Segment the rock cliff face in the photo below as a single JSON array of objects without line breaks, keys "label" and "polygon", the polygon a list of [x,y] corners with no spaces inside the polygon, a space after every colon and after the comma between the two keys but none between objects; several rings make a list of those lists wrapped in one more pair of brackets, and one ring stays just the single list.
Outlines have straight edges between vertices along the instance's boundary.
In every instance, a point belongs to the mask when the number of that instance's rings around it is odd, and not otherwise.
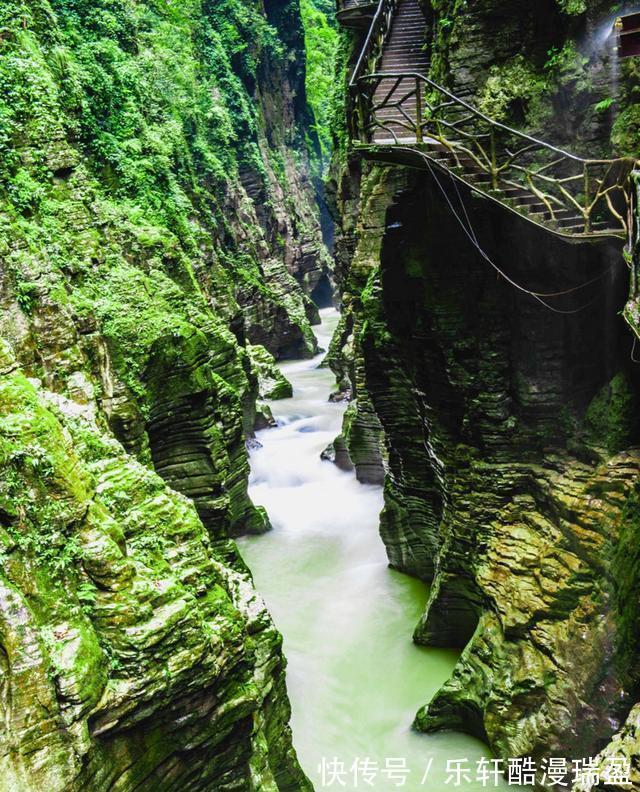
[{"label": "rock cliff face", "polygon": [[[332,182],[335,205],[343,227],[337,245],[344,303],[343,320],[329,357],[343,389],[353,393],[344,433],[361,479],[385,477],[385,505],[380,528],[392,566],[432,582],[430,600],[414,635],[418,643],[464,649],[452,677],[416,718],[417,729],[463,728],[487,740],[498,756],[594,756],[621,726],[638,697],[637,603],[630,605],[639,581],[637,502],[640,483],[640,379],[632,359],[633,335],[620,315],[629,294],[629,270],[620,245],[569,245],[457,187],[444,176],[358,162],[345,145]],[[607,95],[608,55],[579,49],[607,18],[603,4],[523,3],[427,3],[434,33],[430,42],[433,75],[491,113],[580,153],[610,152],[608,141],[623,125],[625,93],[620,95],[617,120],[595,108]],[[572,292],[546,300],[550,308],[513,287],[478,251],[468,234],[509,278],[531,291],[543,293]],[[607,751],[631,751],[635,733],[635,711]]]},{"label": "rock cliff face", "polygon": [[228,536],[268,528],[266,517],[247,497],[246,438],[253,432],[260,379],[278,355],[310,356],[316,348],[310,325],[318,316],[309,294],[330,275],[306,164],[307,119],[301,27],[295,4],[246,0],[183,3],[15,1],[0,8],[0,336],[3,340],[0,383],[1,669],[0,789],[75,789],[296,790],[309,788],[291,748],[281,642]]},{"label": "rock cliff face", "polygon": [[291,748],[280,639],[230,540],[213,541],[188,499],[169,489],[159,476],[135,460],[110,434],[100,430],[89,408],[25,378],[6,344],[1,350],[0,397],[2,488],[0,494],[2,555],[1,598],[3,724],[0,742],[3,790],[140,789],[309,790]]}]

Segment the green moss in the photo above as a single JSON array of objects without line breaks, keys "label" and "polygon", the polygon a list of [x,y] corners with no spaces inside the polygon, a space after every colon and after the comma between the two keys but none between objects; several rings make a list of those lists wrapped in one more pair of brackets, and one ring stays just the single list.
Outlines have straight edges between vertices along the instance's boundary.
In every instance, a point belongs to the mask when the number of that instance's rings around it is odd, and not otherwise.
[{"label": "green moss", "polygon": [[291,384],[278,368],[272,355],[262,345],[249,345],[247,349],[252,367],[258,380],[258,394],[260,399],[275,400],[291,397],[293,392]]},{"label": "green moss", "polygon": [[634,104],[621,111],[615,121],[613,126],[611,138],[613,146],[619,155],[637,156],[638,150],[638,142],[640,139],[640,104]]},{"label": "green moss", "polygon": [[504,64],[492,66],[484,88],[480,97],[479,108],[485,113],[496,120],[507,120],[515,113],[520,115],[535,116],[539,111],[539,105],[541,98],[547,87],[546,82],[526,60],[523,56],[519,55]]},{"label": "green moss", "polygon": [[[311,339],[298,284],[290,277],[286,290],[274,289],[258,263],[267,253],[284,258],[286,252],[260,228],[248,204],[231,219],[225,207],[229,191],[243,168],[255,173],[270,201],[269,160],[284,183],[294,141],[282,138],[261,154],[266,122],[254,90],[260,68],[285,69],[290,47],[288,31],[278,29],[247,0],[179,4],[135,3],[124,0],[37,2],[25,9],[20,2],[5,3],[0,13],[3,34],[0,43],[0,245],[9,282],[23,311],[29,316],[51,301],[66,304],[84,321],[91,322],[96,314],[110,343],[118,373],[135,396],[145,398],[139,380],[146,350],[160,327],[187,321],[199,326],[216,321],[202,293],[203,281],[217,293],[220,317],[224,322],[237,311],[233,269],[224,264],[242,259],[262,302],[297,312],[293,321]],[[291,136],[302,141],[302,132],[295,127]]]},{"label": "green moss", "polygon": [[613,578],[618,610],[618,661],[621,668],[630,675],[630,683],[635,686],[640,685],[640,617],[637,606],[638,599],[640,595],[640,524],[640,493],[636,487],[623,512],[619,537],[613,556]]},{"label": "green moss", "polygon": [[591,443],[604,447],[612,454],[622,450],[630,444],[633,440],[637,426],[637,396],[633,388],[625,375],[619,372],[611,381],[599,391],[590,404],[585,417],[585,426],[588,439]]},{"label": "green moss", "polygon": [[586,0],[557,0],[560,9],[567,15],[580,15],[586,12],[587,6]]},{"label": "green moss", "polygon": [[[133,785],[137,774],[146,775],[172,751],[177,732],[171,725],[172,744],[167,748],[163,704],[184,694],[185,684],[207,689],[219,684],[225,712],[215,724],[217,735],[258,708],[261,694],[253,679],[254,652],[265,652],[258,630],[247,636],[247,615],[229,595],[231,573],[221,562],[231,550],[223,548],[219,559],[190,501],[170,490],[158,476],[126,455],[117,441],[77,415],[69,419],[53,395],[42,391],[17,371],[10,347],[3,342],[0,348],[0,585],[11,606],[1,612],[3,654],[10,658],[6,674],[20,694],[12,700],[12,717],[21,746],[30,746],[30,737],[20,730],[20,716],[27,712],[29,724],[37,723],[37,762],[32,763],[28,752],[12,760],[24,779],[64,778],[65,789],[86,788],[72,760],[81,735],[83,750],[106,767],[117,767],[126,756],[124,770]],[[87,712],[99,719],[109,718],[112,706],[125,704],[118,720],[136,712],[140,690],[145,711],[133,715],[124,742],[95,746],[87,728]],[[150,706],[153,713],[153,735],[147,751],[145,744]],[[27,670],[12,661],[28,651],[30,662]],[[128,693],[135,680],[135,694]]]}]

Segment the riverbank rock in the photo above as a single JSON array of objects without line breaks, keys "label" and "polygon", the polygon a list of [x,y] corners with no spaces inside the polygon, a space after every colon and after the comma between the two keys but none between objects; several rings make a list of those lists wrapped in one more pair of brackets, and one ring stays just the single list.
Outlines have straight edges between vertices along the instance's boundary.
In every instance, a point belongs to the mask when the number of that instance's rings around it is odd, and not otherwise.
[{"label": "riverbank rock", "polygon": [[253,432],[259,384],[246,347],[268,339],[272,354],[311,357],[317,349],[310,323],[318,318],[309,295],[329,273],[308,166],[304,70],[290,67],[305,47],[299,14],[254,8],[248,1],[180,6],[142,2],[23,3],[11,0],[0,7],[0,118],[0,309],[1,363],[0,479],[2,723],[0,745],[3,784],[12,790],[65,789],[296,790],[309,788],[291,746],[280,640],[229,537],[268,529],[266,514],[247,497],[247,440]]},{"label": "riverbank rock", "polygon": [[640,705],[634,705],[623,727],[612,739],[605,749],[598,754],[593,763],[595,778],[573,785],[572,792],[621,792],[625,790],[640,788]]},{"label": "riverbank rock", "polygon": [[350,457],[348,447],[344,437],[340,434],[321,454],[321,459],[325,461],[330,461],[343,471],[353,471],[355,467]]},{"label": "riverbank rock", "polygon": [[[362,182],[357,244],[345,282],[345,310],[332,358],[337,374],[351,378],[355,398],[346,415],[345,434],[355,466],[380,465],[385,475],[381,531],[391,565],[432,583],[429,603],[414,635],[419,644],[463,649],[452,677],[415,718],[419,730],[458,729],[486,740],[499,757],[593,756],[627,717],[637,695],[638,669],[636,594],[640,572],[631,543],[638,541],[637,501],[640,464],[637,397],[640,383],[628,356],[633,342],[619,314],[628,294],[628,272],[617,248],[609,245],[569,247],[467,193],[462,196],[484,250],[516,280],[535,290],[561,291],[603,272],[614,272],[609,281],[580,296],[591,300],[588,310],[574,314],[555,313],[516,291],[476,253],[429,176],[398,168],[372,167]],[[579,308],[583,303],[574,298],[563,309]]]},{"label": "riverbank rock", "polygon": [[[637,264],[614,243],[568,246],[443,176],[372,164],[351,150],[346,135],[333,162],[330,183],[334,212],[341,219],[336,241],[336,268],[344,311],[327,358],[341,386],[353,388],[354,401],[345,415],[345,438],[361,478],[383,474],[385,505],[380,527],[391,565],[432,583],[430,598],[414,636],[417,643],[463,649],[452,678],[416,716],[418,730],[461,729],[486,740],[499,757],[593,756],[611,739],[610,751],[633,751],[635,704],[640,686],[637,628],[638,555],[639,408],[640,379],[632,361],[634,341],[620,313],[636,331]],[[430,77],[493,117],[583,156],[605,157],[634,141],[631,121],[635,67],[632,58],[621,63],[619,90],[610,50],[596,35],[609,24],[610,7],[599,1],[529,5],[483,1],[463,4],[433,4],[428,8]],[[537,302],[526,291],[566,294]],[[613,90],[620,120],[606,110]],[[632,265],[631,299],[627,263]]]},{"label": "riverbank rock", "polygon": [[[125,789],[153,782],[161,788],[222,789],[310,789],[291,752],[280,638],[240,562],[236,571],[227,561],[237,553],[228,541],[214,543],[189,500],[168,488],[161,478],[127,454],[119,443],[75,411],[73,402],[35,388],[18,369],[6,372],[0,378],[0,446],[3,565],[0,577],[3,673],[2,777],[8,788],[29,790],[45,785],[51,790],[110,789],[116,781]],[[261,785],[257,778],[281,780]]]},{"label": "riverbank rock", "polygon": [[269,405],[263,402],[256,402],[256,414],[254,424],[255,431],[259,431],[268,428],[273,428],[278,425]]},{"label": "riverbank rock", "polygon": [[291,384],[278,368],[274,358],[262,345],[248,345],[247,351],[258,380],[258,394],[260,399],[267,400],[277,400],[292,397],[293,393]]}]

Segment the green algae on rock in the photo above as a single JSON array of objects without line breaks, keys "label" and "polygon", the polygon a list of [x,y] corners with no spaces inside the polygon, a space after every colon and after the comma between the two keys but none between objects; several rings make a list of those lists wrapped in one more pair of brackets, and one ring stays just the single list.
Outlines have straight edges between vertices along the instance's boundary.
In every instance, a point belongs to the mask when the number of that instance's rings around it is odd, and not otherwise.
[{"label": "green algae on rock", "polygon": [[258,379],[258,395],[261,400],[277,400],[292,397],[292,388],[291,384],[277,367],[273,356],[263,347],[259,345],[248,345],[247,350]]},{"label": "green algae on rock", "polygon": [[308,790],[292,749],[281,642],[228,536],[268,529],[266,514],[247,497],[247,442],[255,429],[259,380],[246,346],[265,343],[271,355],[312,356],[317,346],[310,325],[319,318],[310,296],[320,281],[331,277],[308,160],[313,141],[304,87],[303,30],[294,5],[235,0],[168,3],[118,1],[10,1],[0,8],[0,297],[1,441],[0,520],[2,599],[3,738],[0,742],[4,779],[11,789],[214,789]]},{"label": "green algae on rock", "polygon": [[309,788],[290,748],[280,638],[239,560],[233,570],[228,561],[236,552],[228,540],[213,541],[188,498],[169,489],[162,479],[125,452],[121,445],[80,412],[77,404],[28,380],[11,361],[4,345],[0,393],[0,439],[2,543],[3,724],[2,776],[7,789],[32,790],[44,785],[51,790],[133,788],[145,783],[167,790],[178,782],[183,789],[252,789],[295,790]]},{"label": "green algae on rock", "polygon": [[[252,431],[256,384],[242,345],[246,342],[267,343],[274,354],[310,356],[316,348],[309,322],[318,318],[308,296],[328,268],[311,187],[304,166],[304,107],[295,96],[304,86],[303,74],[288,74],[286,47],[297,46],[289,31],[278,45],[278,29],[260,14],[255,19],[258,41],[243,21],[243,3],[231,0],[221,9],[193,3],[180,12],[121,1],[107,11],[81,2],[73,12],[64,4],[3,7],[7,33],[1,41],[5,86],[2,115],[6,149],[0,198],[0,248],[4,261],[0,325],[29,374],[40,377],[52,388],[68,393],[74,378],[83,375],[99,409],[125,447],[146,463],[153,461],[172,486],[195,498],[202,517],[213,532],[259,530],[265,519],[248,501],[243,430]],[[288,190],[279,183],[272,164],[279,161]],[[231,25],[238,25],[240,40],[225,41]],[[174,365],[173,375],[165,382],[161,366]],[[21,197],[27,187],[34,200],[27,206]]]},{"label": "green algae on rock", "polygon": [[[596,755],[638,700],[636,621],[637,553],[636,487],[640,475],[638,375],[631,359],[633,340],[619,316],[627,300],[630,256],[614,245],[570,247],[558,243],[441,176],[367,163],[346,147],[334,163],[330,184],[339,225],[336,268],[343,293],[343,318],[329,357],[342,389],[356,398],[344,426],[357,466],[381,466],[385,479],[385,505],[380,525],[391,566],[432,582],[430,601],[413,637],[420,644],[464,649],[452,678],[415,719],[418,730],[461,729],[487,740],[498,756]],[[617,141],[611,113],[595,109],[610,97],[612,65],[607,48],[589,50],[588,45],[611,9],[602,2],[546,4],[545,8],[514,2],[456,2],[429,3],[431,77],[518,127],[587,156],[609,156]],[[558,314],[518,294],[473,248],[464,229],[512,279],[535,292],[562,292],[599,275],[598,286],[552,302]],[[637,331],[637,262],[633,262],[631,296],[624,316]],[[633,106],[631,63],[622,66],[620,102]],[[364,444],[353,426],[361,409],[364,425],[376,428],[375,441]]]},{"label": "green algae on rock", "polygon": [[[628,695],[637,684],[632,665],[638,649],[627,642],[618,620],[630,617],[626,596],[614,594],[618,580],[631,585],[638,571],[627,567],[623,578],[612,553],[623,536],[638,538],[631,519],[634,488],[640,474],[640,457],[632,445],[637,437],[637,383],[624,356],[596,344],[594,315],[589,316],[590,332],[583,325],[562,366],[550,368],[550,361],[561,358],[563,320],[551,321],[544,310],[526,307],[473,260],[471,248],[447,249],[437,236],[454,237],[455,228],[428,190],[425,177],[393,169],[371,171],[385,199],[364,199],[361,210],[362,245],[356,246],[346,321],[354,334],[353,344],[344,347],[354,357],[340,363],[356,375],[355,398],[371,405],[381,428],[386,479],[381,531],[392,566],[433,582],[425,615],[417,627],[414,639],[423,645],[465,647],[453,677],[416,718],[416,728],[428,731],[444,728],[462,729],[487,740],[499,756],[542,755],[592,749],[624,712]],[[609,382],[606,366],[594,367],[591,385],[567,400],[572,368],[583,354],[604,363],[611,354],[624,369]],[[540,251],[520,227],[510,234],[503,225],[495,238],[519,246],[523,271]],[[586,265],[585,254],[562,250],[564,278]],[[631,343],[623,324],[608,334],[624,349]],[[375,260],[374,243],[379,251],[364,285],[357,275],[364,262]],[[563,430],[554,418],[564,407],[572,416]],[[521,355],[527,337],[536,338],[536,354]],[[488,238],[488,220],[481,225],[476,213],[476,232]],[[626,285],[621,278],[615,299],[623,305]],[[521,342],[510,341],[519,320]],[[601,311],[598,315],[605,324],[618,322]]]}]

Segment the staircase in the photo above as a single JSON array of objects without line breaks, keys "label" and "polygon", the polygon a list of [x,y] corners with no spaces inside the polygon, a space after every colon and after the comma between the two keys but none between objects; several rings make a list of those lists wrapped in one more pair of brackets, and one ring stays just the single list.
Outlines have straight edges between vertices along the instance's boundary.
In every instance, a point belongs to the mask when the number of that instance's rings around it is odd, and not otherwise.
[{"label": "staircase", "polygon": [[389,33],[383,51],[380,72],[385,73],[405,72],[410,71],[415,72],[428,73],[429,67],[429,62],[426,50],[427,27],[425,18],[420,7],[418,0],[401,0],[397,6]]},{"label": "staircase", "polygon": [[[384,74],[415,72],[427,74],[429,70],[429,61],[425,47],[427,32],[426,20],[417,0],[403,0],[398,5],[381,55],[379,73]],[[382,107],[376,117],[385,124],[374,133],[375,142],[396,142],[389,135],[394,128],[402,140],[406,119],[402,113],[408,112],[411,119],[415,124],[415,106],[411,105],[403,110],[399,106],[384,104],[385,96],[393,89],[395,81],[393,77],[380,80],[374,95],[374,105]]]},{"label": "staircase", "polygon": [[638,162],[631,158],[592,160],[583,159],[493,120],[429,79],[428,33],[426,20],[417,0],[380,0],[374,15],[350,84],[350,125],[355,148],[369,159],[430,169],[439,171],[542,228],[569,241],[612,237],[630,240],[633,224],[631,173]]}]

